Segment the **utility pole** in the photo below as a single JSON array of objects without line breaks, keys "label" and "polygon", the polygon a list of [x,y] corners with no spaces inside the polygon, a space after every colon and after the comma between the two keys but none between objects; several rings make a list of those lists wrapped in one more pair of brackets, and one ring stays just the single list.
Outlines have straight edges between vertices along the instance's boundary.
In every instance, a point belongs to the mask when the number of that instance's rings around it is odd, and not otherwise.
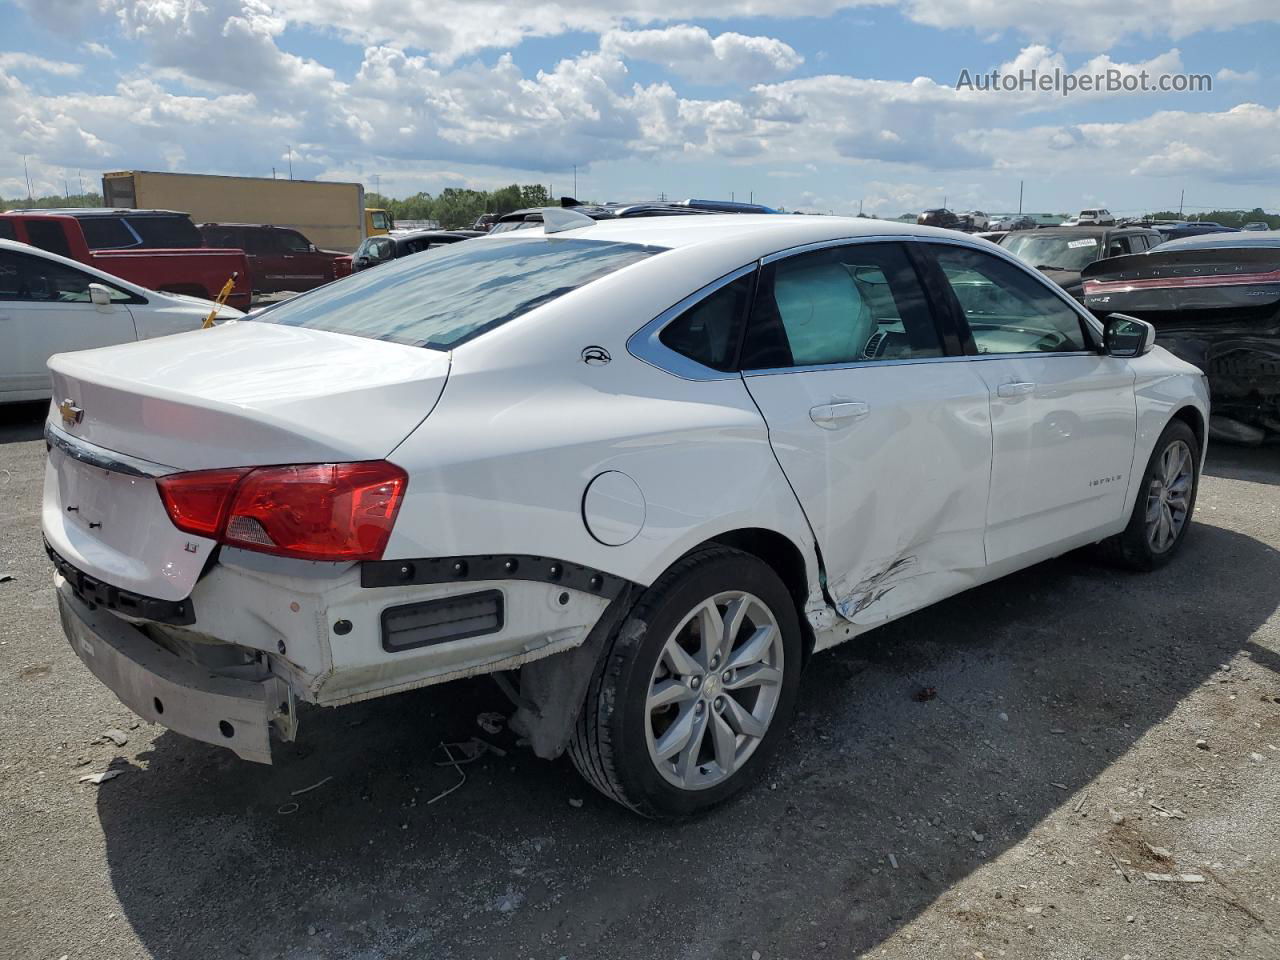
[{"label": "utility pole", "polygon": [[66,176],[64,170],[64,195],[68,202],[70,198],[68,180]]},{"label": "utility pole", "polygon": [[24,176],[26,181],[28,192],[28,200],[29,202],[33,200],[33,196],[27,160],[27,155],[23,154],[24,170]]},{"label": "utility pole", "polygon": [[1023,197],[1024,181],[1020,179],[1018,210],[1018,214],[1021,215],[1023,211]]},{"label": "utility pole", "polygon": [[749,191],[749,203],[754,203],[754,195],[753,191]]},{"label": "utility pole", "polygon": [[1185,198],[1185,188],[1181,192],[1179,207],[1179,217],[1182,217]]},{"label": "utility pole", "polygon": [[287,145],[288,157],[288,162],[289,180],[293,180],[292,162],[291,145]]},{"label": "utility pole", "polygon": [[272,170],[272,178],[273,180],[277,179],[277,172],[275,167],[273,165]]},{"label": "utility pole", "polygon": [[578,196],[577,167],[576,163],[573,167],[573,195],[576,200]]},{"label": "utility pole", "polygon": [[77,172],[79,184],[79,191],[82,198],[85,193],[83,183],[82,171],[78,170]]},{"label": "utility pole", "polygon": [[375,190],[373,191],[380,196],[380,174],[374,173],[372,176],[374,183]]},{"label": "utility pole", "polygon": [[864,203],[863,199],[860,199],[859,204],[859,217],[861,217],[863,213],[863,203]]},{"label": "utility pole", "polygon": [[735,202],[735,195],[734,191],[731,191],[731,202]]}]

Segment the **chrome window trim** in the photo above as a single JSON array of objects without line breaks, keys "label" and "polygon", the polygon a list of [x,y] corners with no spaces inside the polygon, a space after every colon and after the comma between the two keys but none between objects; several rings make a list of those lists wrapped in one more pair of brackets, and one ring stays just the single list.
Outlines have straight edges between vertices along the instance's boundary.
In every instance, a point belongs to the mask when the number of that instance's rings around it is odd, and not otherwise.
[{"label": "chrome window trim", "polygon": [[51,423],[46,423],[44,434],[47,442],[68,456],[94,467],[127,475],[150,479],[154,479],[180,472],[178,468],[170,467],[112,451],[66,433]]},{"label": "chrome window trim", "polygon": [[660,341],[660,334],[667,325],[689,309],[730,283],[757,270],[761,262],[753,261],[713,281],[671,306],[629,337],[625,348],[635,358],[673,376],[690,381],[711,381],[739,379],[739,371],[719,371],[697,362],[671,349]]},{"label": "chrome window trim", "polygon": [[760,261],[762,266],[784,259],[814,251],[836,247],[856,245],[866,243],[896,242],[912,240],[928,240],[913,234],[879,234],[873,235],[841,238],[815,242],[784,249],[765,256]]}]

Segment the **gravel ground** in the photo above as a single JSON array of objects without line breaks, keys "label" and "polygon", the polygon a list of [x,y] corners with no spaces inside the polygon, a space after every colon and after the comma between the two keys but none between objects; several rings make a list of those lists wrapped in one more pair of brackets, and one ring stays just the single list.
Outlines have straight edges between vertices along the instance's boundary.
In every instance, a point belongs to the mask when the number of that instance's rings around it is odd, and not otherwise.
[{"label": "gravel ground", "polygon": [[[455,684],[302,717],[301,739],[265,768],[138,721],[89,675],[62,639],[40,537],[41,409],[0,410],[0,575],[0,700],[0,956],[18,958],[536,958],[1025,958],[1137,960],[1280,957],[1280,450],[1213,451],[1185,552],[1169,569],[1145,577],[1115,572],[1074,554],[967,593],[815,659],[804,681],[801,712],[767,781],[739,801],[694,823],[672,827],[640,821],[587,789],[567,761],[543,763],[517,747],[508,732],[487,738],[507,751],[465,766],[466,782],[435,804],[427,801],[458,781],[437,745],[477,735],[476,714],[504,704],[488,680]],[[1198,883],[1148,881],[1145,873],[1202,876]],[[122,774],[96,787],[78,777],[111,769]],[[128,735],[123,747],[98,738],[111,727]]]}]

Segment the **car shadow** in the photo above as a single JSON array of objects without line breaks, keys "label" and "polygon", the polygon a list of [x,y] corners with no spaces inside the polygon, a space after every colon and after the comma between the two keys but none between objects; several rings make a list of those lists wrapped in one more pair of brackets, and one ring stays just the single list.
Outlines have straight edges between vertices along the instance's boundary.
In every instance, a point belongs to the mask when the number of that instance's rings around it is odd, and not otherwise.
[{"label": "car shadow", "polygon": [[0,444],[38,440],[43,436],[44,421],[49,408],[49,401],[34,401],[32,402],[10,403],[0,404]]},{"label": "car shadow", "polygon": [[1206,475],[1215,477],[1276,485],[1280,485],[1280,444],[1253,448],[1240,447],[1222,443],[1210,444],[1204,470]]},{"label": "car shadow", "polygon": [[[1247,536],[1198,522],[1177,562],[1148,576],[1129,575],[1071,554],[946,601],[813,659],[805,676],[800,711],[764,783],[694,823],[664,825],[640,820],[587,788],[566,760],[546,764],[515,744],[509,732],[483,733],[476,714],[505,707],[488,680],[467,681],[303,716],[300,743],[282,748],[273,768],[241,762],[229,753],[165,733],[125,774],[99,790],[98,809],[113,886],[133,931],[158,960],[257,957],[674,957],[811,956],[822,942],[837,956],[863,955],[945,894],[956,882],[1024,840],[1242,649],[1270,671],[1280,663],[1249,638],[1277,607],[1280,553]],[[479,736],[502,749],[460,767],[449,767],[439,743]]]}]

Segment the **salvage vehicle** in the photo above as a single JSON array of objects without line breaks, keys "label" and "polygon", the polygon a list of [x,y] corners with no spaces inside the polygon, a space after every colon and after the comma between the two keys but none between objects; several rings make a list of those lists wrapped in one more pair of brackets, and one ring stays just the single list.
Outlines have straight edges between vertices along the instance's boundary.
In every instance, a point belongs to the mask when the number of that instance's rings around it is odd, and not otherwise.
[{"label": "salvage vehicle", "polygon": [[272,733],[294,739],[300,701],[330,707],[491,672],[514,700],[513,726],[542,758],[568,752],[582,775],[605,795],[648,817],[682,817],[721,803],[758,777],[784,739],[806,662],[821,651],[955,593],[1095,542],[1123,565],[1148,570],[1169,562],[1186,540],[1202,461],[1208,398],[1201,371],[1155,347],[1149,324],[1119,315],[1099,321],[1041,275],[998,248],[949,231],[863,219],[773,215],[595,219],[548,207],[541,228],[490,235],[358,273],[242,320],[173,340],[63,355],[50,360],[58,401],[50,410],[43,527],[65,632],[86,666],[142,718],[267,763]]},{"label": "salvage vehicle", "polygon": [[435,230],[423,230],[383,237],[372,237],[363,242],[352,257],[352,269],[358,271],[413,254],[485,235],[484,231],[468,230],[445,231]]},{"label": "salvage vehicle", "polygon": [[16,240],[94,267],[148,289],[214,300],[230,279],[235,286],[225,302],[237,309],[248,310],[252,293],[248,262],[242,249],[205,249],[202,237],[187,214],[174,211],[101,208],[12,210],[0,215],[0,239]]},{"label": "salvage vehicle", "polygon": [[[148,290],[93,268],[22,243],[0,239],[0,329],[4,335],[4,349],[0,353],[0,403],[48,399],[52,395],[47,360],[54,354],[124,343],[199,329],[216,306],[212,302]],[[242,316],[239,310],[224,306],[217,309],[215,319],[228,320]]]},{"label": "salvage vehicle", "polygon": [[1240,229],[1243,231],[1255,232],[1262,231],[1269,231],[1273,228],[1266,221],[1251,221],[1243,224]]},{"label": "salvage vehicle", "polygon": [[1053,227],[1027,231],[1011,232],[999,241],[1002,247],[1043,273],[1076,299],[1083,302],[1083,287],[1080,272],[1084,267],[1098,259],[1143,252],[1161,243],[1163,238],[1154,230],[1136,227]]},{"label": "salvage vehicle", "polygon": [[958,215],[946,208],[935,208],[925,210],[917,216],[916,224],[943,228],[958,229],[962,222]]},{"label": "salvage vehicle", "polygon": [[1280,231],[1250,232],[1216,234],[1171,241],[1145,254],[1098,261],[1084,270],[1084,303],[1096,313],[1120,310],[1153,324],[1158,342],[1174,355],[1198,367],[1207,375],[1215,409],[1209,428],[1213,438],[1249,445],[1280,438]]},{"label": "salvage vehicle", "polygon": [[244,251],[248,260],[254,293],[303,292],[351,273],[353,257],[341,252],[320,249],[298,230],[262,224],[201,223],[198,230],[208,247],[238,248]]}]

